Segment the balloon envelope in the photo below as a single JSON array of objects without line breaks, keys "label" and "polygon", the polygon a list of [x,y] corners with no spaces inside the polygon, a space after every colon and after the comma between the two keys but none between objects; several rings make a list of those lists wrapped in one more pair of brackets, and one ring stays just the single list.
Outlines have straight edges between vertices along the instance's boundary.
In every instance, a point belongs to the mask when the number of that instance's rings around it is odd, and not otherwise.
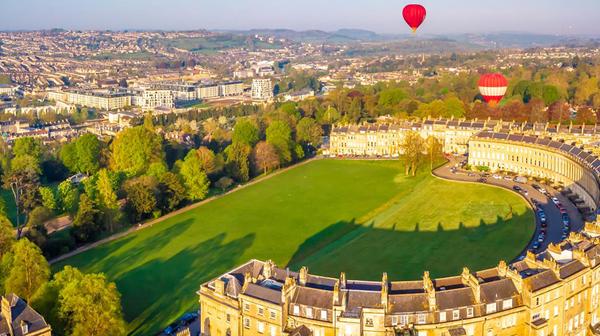
[{"label": "balloon envelope", "polygon": [[491,103],[495,104],[502,100],[502,99],[506,93],[508,85],[508,81],[506,79],[502,74],[497,73],[488,74],[482,75],[479,81],[479,90],[484,99],[487,103]]},{"label": "balloon envelope", "polygon": [[410,4],[405,6],[403,10],[403,15],[404,19],[415,33],[418,27],[423,23],[426,17],[426,9],[422,5],[414,4]]}]

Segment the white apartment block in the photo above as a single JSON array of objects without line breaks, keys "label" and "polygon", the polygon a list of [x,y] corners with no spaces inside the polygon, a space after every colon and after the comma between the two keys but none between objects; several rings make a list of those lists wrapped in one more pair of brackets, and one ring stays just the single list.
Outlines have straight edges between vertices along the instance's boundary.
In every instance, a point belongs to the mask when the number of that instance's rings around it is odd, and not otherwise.
[{"label": "white apartment block", "polygon": [[153,90],[149,89],[143,91],[141,103],[142,109],[167,108],[174,108],[174,96],[172,90]]},{"label": "white apartment block", "polygon": [[219,85],[219,92],[220,96],[224,97],[233,96],[238,96],[243,94],[244,88],[243,82],[239,81],[235,81],[233,82],[229,82],[223,83]]},{"label": "white apartment block", "polygon": [[251,95],[252,99],[257,100],[267,101],[273,99],[273,88],[272,83],[270,79],[253,79],[252,86]]},{"label": "white apartment block", "polygon": [[48,94],[48,98],[57,101],[75,105],[105,110],[110,110],[121,109],[131,105],[132,99],[132,95],[125,93],[97,92],[98,91],[82,92],[60,92],[50,91]]},{"label": "white apartment block", "polygon": [[215,85],[207,85],[201,86],[197,88],[197,95],[198,99],[203,99],[218,98],[220,93],[220,90],[218,85],[214,84]]}]

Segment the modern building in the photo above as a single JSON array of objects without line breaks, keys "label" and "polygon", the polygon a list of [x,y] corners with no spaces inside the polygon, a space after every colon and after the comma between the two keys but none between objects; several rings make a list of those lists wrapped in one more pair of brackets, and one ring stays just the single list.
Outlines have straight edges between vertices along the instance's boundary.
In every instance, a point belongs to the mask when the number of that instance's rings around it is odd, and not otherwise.
[{"label": "modern building", "polygon": [[198,87],[197,89],[197,93],[198,99],[205,99],[218,98],[220,95],[220,88],[218,84],[209,84],[207,85],[203,85]]},{"label": "modern building", "polygon": [[23,300],[14,294],[9,294],[6,296],[0,298],[1,302],[0,323],[0,335],[11,336],[51,336],[51,327],[46,322],[42,316],[34,310]]},{"label": "modern building", "polygon": [[272,83],[270,79],[253,79],[252,83],[251,94],[252,99],[262,101],[269,101],[273,99],[273,88]]},{"label": "modern building", "polygon": [[64,92],[56,91],[48,91],[48,99],[54,100],[59,102],[104,110],[109,110],[122,109],[132,105],[132,95],[126,92],[100,91],[68,91]]},{"label": "modern building", "polygon": [[466,268],[457,276],[432,280],[426,271],[421,279],[410,281],[391,281],[384,273],[380,281],[349,280],[343,272],[336,278],[311,275],[306,267],[297,272],[279,268],[272,263],[253,260],[202,285],[198,291],[201,310],[200,322],[202,335],[276,336],[284,335],[345,336],[376,336],[399,335],[430,336],[489,336],[530,335],[534,336],[589,335],[600,335],[600,227],[589,223],[583,233],[572,233],[568,239],[559,244],[551,244],[547,250],[537,255],[529,252],[524,260],[509,265],[502,261],[494,268],[473,272]]},{"label": "modern building", "polygon": [[142,94],[141,105],[142,109],[146,110],[150,110],[158,108],[174,108],[174,96],[172,90],[156,89],[145,89]]},{"label": "modern building", "polygon": [[232,82],[227,82],[219,84],[219,94],[221,97],[238,96],[243,94],[244,90],[244,85],[242,81],[230,81]]},{"label": "modern building", "polygon": [[185,102],[194,101],[198,99],[197,89],[195,85],[177,82],[176,83],[167,82],[163,83],[156,83],[151,86],[151,89],[158,90],[166,90],[171,91],[174,100],[178,102]]}]

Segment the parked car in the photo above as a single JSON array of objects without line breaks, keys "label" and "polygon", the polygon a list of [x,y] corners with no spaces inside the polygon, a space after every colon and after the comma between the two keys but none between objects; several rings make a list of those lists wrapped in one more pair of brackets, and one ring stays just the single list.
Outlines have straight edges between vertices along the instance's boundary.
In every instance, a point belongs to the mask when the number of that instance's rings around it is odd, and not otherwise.
[{"label": "parked car", "polygon": [[510,176],[508,175],[503,178],[508,181],[512,181],[514,179]]},{"label": "parked car", "polygon": [[496,175],[495,173],[492,177],[495,179],[499,180],[503,178],[499,175],[497,173]]},{"label": "parked car", "polygon": [[532,248],[534,250],[538,250],[540,247],[540,243],[536,241],[536,242],[533,243]]},{"label": "parked car", "polygon": [[560,203],[559,199],[555,197],[552,197],[551,200],[554,204],[558,206]]},{"label": "parked car", "polygon": [[522,184],[526,184],[528,181],[529,180],[525,177],[521,176],[518,176],[514,178],[514,182]]},{"label": "parked car", "polygon": [[570,219],[568,215],[567,214],[563,214],[562,217],[562,221],[565,226],[569,226],[570,224]]},{"label": "parked car", "polygon": [[538,236],[538,242],[541,243],[545,240],[545,235],[542,233],[541,232]]}]

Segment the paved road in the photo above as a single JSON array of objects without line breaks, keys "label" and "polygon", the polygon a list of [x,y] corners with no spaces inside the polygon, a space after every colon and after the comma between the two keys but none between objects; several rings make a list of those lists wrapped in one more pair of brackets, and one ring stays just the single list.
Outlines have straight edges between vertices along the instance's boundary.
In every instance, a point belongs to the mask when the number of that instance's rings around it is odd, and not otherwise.
[{"label": "paved road", "polygon": [[[490,176],[486,178],[486,184],[502,187],[514,191],[513,187],[517,185],[527,192],[527,196],[522,192],[518,193],[533,207],[533,201],[537,202],[546,214],[548,226],[545,240],[536,252],[544,250],[551,243],[558,243],[562,241],[563,227],[562,216],[557,206],[553,203],[549,197],[539,192],[532,187],[531,183],[523,184],[516,183],[511,180],[502,179],[498,180]],[[476,173],[475,174],[459,169],[454,172],[451,170],[461,161],[466,160],[466,157],[450,157],[448,163],[434,171],[434,175],[450,180],[479,183],[483,175]],[[575,206],[570,200],[551,187],[538,183],[541,186],[552,196],[557,197],[567,210],[571,223],[571,231],[581,231],[584,226],[583,218]],[[541,222],[536,214],[536,230],[532,240],[526,248],[531,249],[534,241],[537,240],[538,235],[541,231]]]}]

